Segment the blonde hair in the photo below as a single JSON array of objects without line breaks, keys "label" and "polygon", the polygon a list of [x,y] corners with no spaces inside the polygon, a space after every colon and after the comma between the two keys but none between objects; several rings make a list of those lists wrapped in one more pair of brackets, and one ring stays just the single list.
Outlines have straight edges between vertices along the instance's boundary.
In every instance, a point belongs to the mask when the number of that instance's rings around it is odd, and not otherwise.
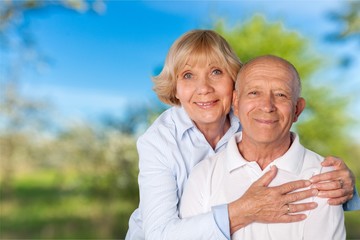
[{"label": "blonde hair", "polygon": [[211,30],[193,30],[184,34],[173,43],[167,55],[164,66],[160,74],[152,78],[154,85],[153,89],[156,93],[159,99],[166,104],[179,106],[180,102],[176,97],[176,81],[178,73],[190,60],[194,62],[203,61],[207,61],[216,62],[222,65],[229,74],[235,83],[236,76],[242,64],[238,57],[224,38],[217,33]]}]

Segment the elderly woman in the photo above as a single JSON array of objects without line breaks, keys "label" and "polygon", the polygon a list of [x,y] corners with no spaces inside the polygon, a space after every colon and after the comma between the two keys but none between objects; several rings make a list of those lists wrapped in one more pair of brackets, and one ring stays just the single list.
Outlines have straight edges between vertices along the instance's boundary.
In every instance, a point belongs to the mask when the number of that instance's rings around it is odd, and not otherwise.
[{"label": "elderly woman", "polygon": [[[330,158],[327,163],[335,165],[336,170],[330,174],[319,176],[314,180],[333,180],[323,184],[317,183],[317,189],[313,189],[289,193],[295,190],[309,186],[309,181],[301,180],[270,188],[263,184],[264,179],[274,178],[276,172],[270,171],[259,179],[254,189],[249,188],[249,194],[257,195],[250,201],[240,198],[230,205],[222,205],[213,207],[210,212],[185,219],[180,219],[178,215],[178,206],[184,185],[193,167],[201,160],[225,148],[228,141],[234,134],[241,130],[240,122],[233,114],[231,110],[232,96],[235,78],[241,66],[241,62],[225,40],[215,32],[208,30],[195,30],[184,34],[172,45],[166,59],[162,72],[153,79],[155,84],[154,89],[160,100],[173,106],[162,114],[138,140],[139,166],[140,170],[139,175],[140,205],[130,217],[127,239],[230,239],[230,233],[244,226],[244,220],[250,214],[257,212],[253,217],[254,221],[270,223],[299,221],[305,218],[304,214],[287,214],[287,204],[319,194],[317,190],[325,190],[323,196],[333,198],[334,203],[340,204],[352,198],[353,194],[354,181],[352,173],[341,160]],[[292,213],[314,209],[317,205],[313,202],[291,205]],[[243,209],[244,203],[248,207]]]}]

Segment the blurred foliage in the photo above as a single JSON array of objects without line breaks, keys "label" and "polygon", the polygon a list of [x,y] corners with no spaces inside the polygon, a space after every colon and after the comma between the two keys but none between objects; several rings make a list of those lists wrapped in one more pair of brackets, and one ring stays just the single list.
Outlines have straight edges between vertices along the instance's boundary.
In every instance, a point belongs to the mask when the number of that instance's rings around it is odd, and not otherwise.
[{"label": "blurred foliage", "polygon": [[[7,62],[7,68],[1,68],[0,97],[0,239],[116,239],[125,237],[129,216],[138,204],[138,188],[137,184],[138,160],[135,144],[137,136],[167,107],[157,103],[151,103],[147,106],[130,106],[122,119],[111,115],[101,117],[100,124],[89,122],[65,125],[56,122],[57,117],[48,101],[31,99],[21,94],[21,70],[26,60],[34,68],[43,58],[23,58],[25,52],[38,52],[26,23],[26,12],[56,7],[83,12],[90,9],[101,12],[104,8],[102,1],[69,0],[55,1],[38,0],[14,1],[9,0],[0,2],[0,39],[1,47],[8,51],[7,60],[0,63],[4,67]],[[270,23],[260,16],[256,16],[229,29],[224,21],[218,21],[214,28],[228,40],[242,60],[246,61],[255,56],[266,54],[280,55],[293,63],[299,71],[303,82],[303,94],[308,101],[307,110],[296,127],[302,138],[304,145],[325,155],[334,154],[341,156],[359,177],[360,165],[355,163],[360,156],[360,149],[357,143],[349,138],[347,133],[353,122],[346,112],[348,99],[337,96],[330,87],[317,84],[311,77],[320,68],[325,67],[323,58],[312,49],[309,40],[294,31],[287,30],[280,22]],[[358,212],[346,213],[346,225],[349,239],[360,237]],[[41,56],[35,53],[30,56]]]},{"label": "blurred foliage", "polygon": [[360,45],[360,1],[356,1],[352,0],[352,1],[347,0],[348,4],[344,4],[342,9],[341,9],[336,12],[332,12],[328,15],[331,20],[339,24],[340,26],[337,31],[332,33],[327,36],[329,40],[336,41],[348,40],[353,39],[357,40]]},{"label": "blurred foliage", "polygon": [[140,133],[143,133],[150,123],[152,123],[162,112],[169,107],[162,103],[158,100],[151,101],[148,104],[142,103],[138,105],[136,104],[129,105],[126,107],[124,117],[120,118],[110,114],[103,115],[101,118],[101,121],[105,126],[116,129],[121,132],[135,136],[136,136]]}]

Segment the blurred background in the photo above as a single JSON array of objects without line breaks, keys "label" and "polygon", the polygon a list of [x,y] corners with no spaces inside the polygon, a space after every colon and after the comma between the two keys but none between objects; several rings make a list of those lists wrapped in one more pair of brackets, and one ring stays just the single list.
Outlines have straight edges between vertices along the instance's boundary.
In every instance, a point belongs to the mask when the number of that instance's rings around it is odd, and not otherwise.
[{"label": "blurred background", "polygon": [[[303,85],[303,95],[307,100],[307,108],[294,128],[300,135],[305,146],[324,155],[341,156],[357,177],[357,185],[359,190],[360,163],[360,95],[360,1],[327,0],[301,1],[130,1],[79,0],[0,0],[0,206],[0,239],[124,239],[127,229],[129,216],[139,203],[137,182],[138,158],[135,145],[137,138],[167,106],[160,103],[152,91],[151,76],[158,74],[162,67],[167,52],[173,41],[186,31],[196,28],[214,29],[227,39],[243,62],[261,54],[273,54],[286,58],[296,66],[300,73]],[[348,239],[360,239],[360,212],[345,213]]]}]

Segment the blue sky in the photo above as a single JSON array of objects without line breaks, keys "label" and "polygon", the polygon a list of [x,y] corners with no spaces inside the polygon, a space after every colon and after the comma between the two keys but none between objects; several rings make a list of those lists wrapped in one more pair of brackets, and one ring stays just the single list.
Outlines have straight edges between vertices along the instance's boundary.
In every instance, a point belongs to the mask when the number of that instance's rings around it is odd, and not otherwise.
[{"label": "blue sky", "polygon": [[[349,44],[340,48],[339,45],[327,43],[323,41],[324,34],[336,29],[336,25],[326,17],[327,13],[341,8],[344,2],[340,0],[286,1],[251,1],[106,1],[106,12],[99,15],[92,12],[80,13],[56,9],[39,12],[34,12],[27,15],[37,45],[41,52],[49,59],[48,64],[39,71],[26,71],[23,77],[24,91],[39,98],[51,99],[65,118],[86,118],[109,112],[115,115],[123,114],[122,109],[128,104],[154,101],[156,97],[152,90],[152,84],[150,79],[155,69],[161,67],[167,52],[173,41],[186,31],[196,28],[209,28],[215,18],[222,18],[226,19],[230,27],[251,16],[255,13],[262,13],[268,20],[275,21],[282,20],[286,28],[290,30],[297,30],[306,37],[311,38],[319,51],[338,53],[344,50],[352,52],[359,49],[353,44]],[[356,69],[360,69],[359,57],[353,67],[342,72],[334,73],[340,78],[351,78],[359,75]],[[351,112],[360,112],[360,100],[356,98],[350,109]],[[349,80],[342,90],[346,93],[347,89],[357,86],[355,80]]]}]

